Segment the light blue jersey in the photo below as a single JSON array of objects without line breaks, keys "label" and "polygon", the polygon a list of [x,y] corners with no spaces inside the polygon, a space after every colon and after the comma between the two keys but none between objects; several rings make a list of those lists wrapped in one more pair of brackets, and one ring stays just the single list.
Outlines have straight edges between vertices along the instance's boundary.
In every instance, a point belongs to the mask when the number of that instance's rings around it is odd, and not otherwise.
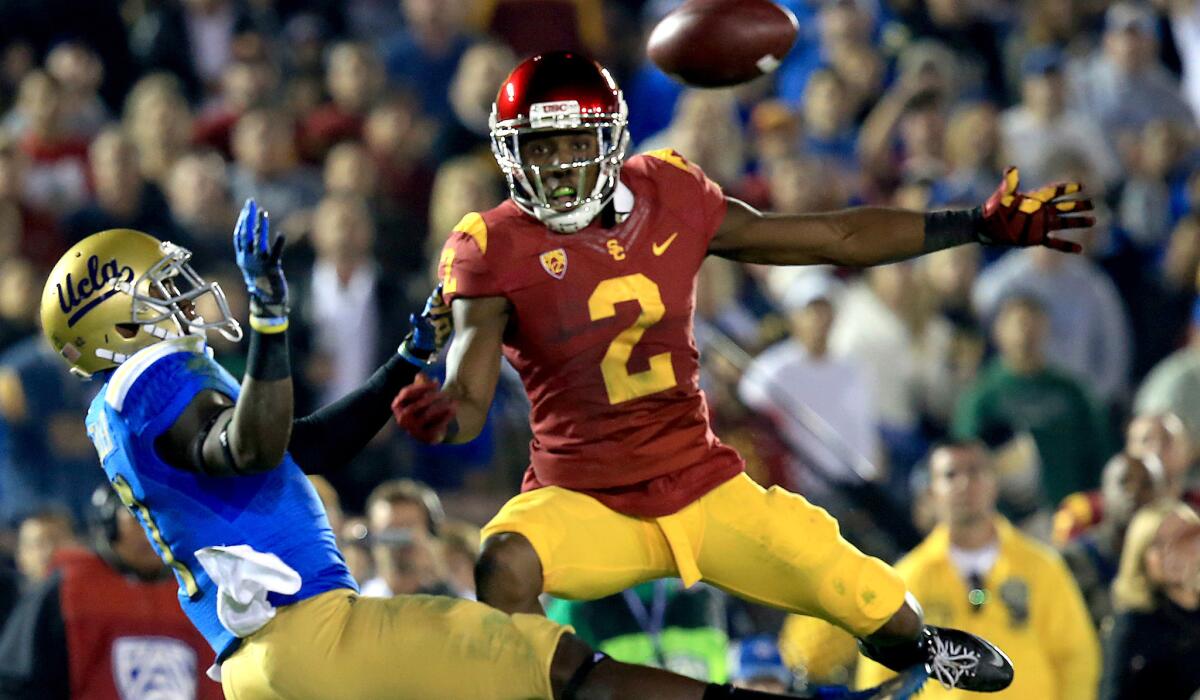
[{"label": "light blue jersey", "polygon": [[273,554],[301,576],[301,587],[294,595],[269,594],[268,601],[275,606],[288,605],[333,589],[358,589],[340,553],[322,505],[312,485],[287,453],[278,467],[266,473],[248,476],[212,477],[168,465],[155,453],[154,441],[170,427],[199,392],[211,389],[236,399],[240,389],[238,382],[210,357],[201,337],[190,336],[161,342],[140,350],[110,374],[88,411],[87,428],[111,483],[139,520],[158,553],[173,570],[180,586],[179,597],[183,610],[222,660],[236,648],[236,636],[220,624],[217,611],[217,588],[194,554],[205,547],[247,545],[259,552]]}]

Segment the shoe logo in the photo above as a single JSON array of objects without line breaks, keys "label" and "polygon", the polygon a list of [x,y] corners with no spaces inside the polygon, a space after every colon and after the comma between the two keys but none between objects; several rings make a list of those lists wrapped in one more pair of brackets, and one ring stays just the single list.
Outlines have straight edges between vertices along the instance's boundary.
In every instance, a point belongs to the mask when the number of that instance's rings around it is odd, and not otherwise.
[{"label": "shoe logo", "polygon": [[676,232],[663,242],[661,244],[657,243],[652,243],[652,251],[655,256],[661,256],[677,237],[678,233]]}]

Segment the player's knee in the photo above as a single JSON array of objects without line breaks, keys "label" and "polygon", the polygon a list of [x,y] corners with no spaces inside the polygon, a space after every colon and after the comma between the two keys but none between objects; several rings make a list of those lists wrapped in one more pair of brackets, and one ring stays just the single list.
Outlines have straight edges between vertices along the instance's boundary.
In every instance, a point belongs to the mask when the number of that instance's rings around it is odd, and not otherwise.
[{"label": "player's knee", "polygon": [[506,603],[536,599],[542,589],[542,568],[537,553],[525,537],[516,533],[501,533],[490,537],[485,542],[475,568],[476,587],[481,601],[504,608]]}]

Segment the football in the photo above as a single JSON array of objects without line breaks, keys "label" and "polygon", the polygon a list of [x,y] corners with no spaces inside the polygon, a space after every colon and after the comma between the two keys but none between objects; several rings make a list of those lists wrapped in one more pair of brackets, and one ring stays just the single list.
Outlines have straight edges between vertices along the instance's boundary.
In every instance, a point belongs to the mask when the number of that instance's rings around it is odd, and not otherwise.
[{"label": "football", "polygon": [[690,0],[665,16],[653,29],[647,43],[647,52],[652,61],[670,76],[686,84],[698,87],[723,87],[743,83],[775,70],[795,42],[798,31],[798,21],[790,11],[769,0]]}]

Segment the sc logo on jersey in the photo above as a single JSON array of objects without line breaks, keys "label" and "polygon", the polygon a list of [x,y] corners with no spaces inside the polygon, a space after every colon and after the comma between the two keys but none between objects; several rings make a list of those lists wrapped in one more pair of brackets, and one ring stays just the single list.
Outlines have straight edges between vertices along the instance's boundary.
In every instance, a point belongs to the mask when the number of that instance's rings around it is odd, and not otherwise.
[{"label": "sc logo on jersey", "polygon": [[564,249],[561,248],[545,252],[540,255],[540,261],[543,268],[546,272],[556,279],[563,279],[567,269],[567,257]]}]

